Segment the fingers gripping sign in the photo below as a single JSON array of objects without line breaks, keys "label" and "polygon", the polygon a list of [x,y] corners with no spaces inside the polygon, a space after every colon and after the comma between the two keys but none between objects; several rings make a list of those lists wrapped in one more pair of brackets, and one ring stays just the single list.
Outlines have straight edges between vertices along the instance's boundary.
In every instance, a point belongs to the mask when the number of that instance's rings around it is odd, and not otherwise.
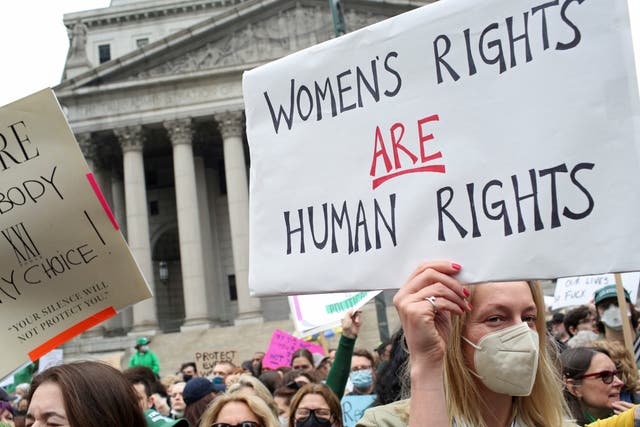
[{"label": "fingers gripping sign", "polygon": [[361,310],[348,310],[345,314],[341,321],[342,332],[346,337],[354,339],[356,338],[359,332],[361,325]]},{"label": "fingers gripping sign", "polygon": [[394,298],[394,302],[404,328],[407,343],[412,359],[425,357],[437,363],[441,361],[443,357],[451,327],[450,320],[450,314],[460,315],[467,311],[471,310],[471,305],[465,300],[471,293],[454,277],[462,268],[457,264],[444,261],[435,261],[422,264],[412,273],[407,282],[398,292]]}]

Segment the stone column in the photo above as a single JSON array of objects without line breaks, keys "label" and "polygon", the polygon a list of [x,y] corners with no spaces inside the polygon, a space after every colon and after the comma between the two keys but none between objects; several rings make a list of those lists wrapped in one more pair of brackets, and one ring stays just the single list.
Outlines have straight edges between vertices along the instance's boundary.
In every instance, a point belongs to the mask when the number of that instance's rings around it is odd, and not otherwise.
[{"label": "stone column", "polygon": [[[150,246],[148,212],[143,155],[143,138],[142,127],[138,125],[113,130],[123,150],[123,163],[127,230],[128,242],[130,249],[151,289],[154,290],[153,275]],[[154,297],[133,305],[134,326],[132,332],[136,334],[141,333],[154,334],[157,327],[157,319]]]},{"label": "stone column", "polygon": [[194,160],[197,186],[199,214],[201,230],[201,235],[203,251],[204,266],[205,280],[205,287],[207,310],[210,318],[217,323],[220,318],[220,314],[215,305],[217,301],[214,295],[218,286],[217,274],[219,269],[218,269],[213,248],[212,233],[210,223],[211,213],[209,208],[209,204],[207,186],[204,159],[200,156],[196,156]]},{"label": "stone column", "polygon": [[[115,168],[113,168],[111,174],[111,190],[113,201],[112,210],[117,223],[124,238],[127,239],[127,229],[125,197],[124,183],[122,173]],[[133,307],[127,307],[114,318],[113,323],[106,322],[109,326],[115,329],[122,329],[127,330],[131,328],[133,324]]]},{"label": "stone column", "polygon": [[261,321],[261,313],[260,300],[249,296],[248,281],[249,230],[249,199],[247,175],[242,136],[243,128],[243,120],[242,113],[238,111],[215,114],[223,139],[223,149],[231,234],[232,246],[238,301],[238,316],[235,324],[254,320]]},{"label": "stone column", "polygon": [[109,160],[109,153],[99,152],[98,147],[92,138],[89,132],[76,135],[76,138],[89,168],[90,172],[92,173],[97,184],[110,207],[112,207],[111,186],[111,180],[110,171],[104,167]]},{"label": "stone column", "polygon": [[228,323],[232,321],[235,316],[230,301],[228,282],[226,274],[223,270],[220,243],[220,234],[218,231],[218,213],[217,200],[220,195],[220,182],[217,170],[210,168],[205,168],[206,182],[208,193],[207,197],[209,205],[209,226],[211,231],[212,253],[212,263],[215,271],[214,280],[215,280],[214,291],[210,296],[209,304],[214,309],[219,319],[224,323]]},{"label": "stone column", "polygon": [[112,169],[111,194],[112,192],[113,204],[112,209],[115,218],[125,239],[127,238],[126,225],[127,227],[126,220],[125,195],[123,178],[120,173]]},{"label": "stone column", "polygon": [[[90,133],[75,134],[76,139],[91,173],[93,174],[96,181],[100,185],[97,165],[99,164],[99,160],[97,157],[97,149],[96,145],[93,141]],[[106,326],[104,323],[95,326],[87,330],[81,334],[81,338],[91,338],[103,336],[106,330]]]},{"label": "stone column", "polygon": [[168,132],[173,148],[174,173],[181,261],[183,290],[185,306],[185,322],[180,330],[207,328],[211,325],[208,317],[204,270],[203,251],[197,192],[192,140],[191,119],[182,119],[164,122],[164,126]]}]

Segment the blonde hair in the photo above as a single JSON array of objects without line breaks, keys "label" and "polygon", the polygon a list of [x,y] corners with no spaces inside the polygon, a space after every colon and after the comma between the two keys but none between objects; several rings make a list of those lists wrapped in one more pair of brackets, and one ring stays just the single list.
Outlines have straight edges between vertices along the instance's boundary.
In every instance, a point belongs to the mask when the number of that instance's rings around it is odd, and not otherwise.
[{"label": "blonde hair", "polygon": [[247,389],[250,389],[249,393],[253,393],[258,397],[265,402],[276,418],[278,415],[278,407],[271,393],[261,381],[250,374],[241,374],[234,383],[227,388],[227,394],[231,394],[241,392],[247,392]]},{"label": "blonde hair", "polygon": [[616,365],[616,369],[620,370],[619,378],[624,382],[624,389],[634,392],[638,384],[638,369],[632,355],[623,344],[615,341],[602,340],[591,343],[593,346],[607,350],[612,360]]},{"label": "blonde hair", "polygon": [[225,405],[231,402],[245,403],[259,420],[259,424],[263,427],[281,427],[277,417],[275,417],[270,409],[264,401],[258,396],[244,392],[238,392],[230,394],[226,394],[218,398],[212,402],[203,414],[198,427],[209,427],[216,422],[218,416]]},{"label": "blonde hair", "polygon": [[[563,415],[567,413],[561,389],[559,373],[554,362],[557,356],[552,350],[553,358],[549,351],[550,346],[546,333],[544,300],[541,288],[537,282],[527,282],[537,309],[536,327],[539,337],[539,359],[535,382],[530,396],[513,397],[513,411],[524,424],[531,427],[563,426]],[[487,405],[474,377],[466,363],[462,351],[462,337],[467,316],[466,312],[460,316],[451,316],[452,329],[445,354],[444,367],[444,384],[449,416],[452,421],[456,419],[458,424],[464,422],[475,427],[489,427],[481,415],[481,408]],[[469,301],[473,302],[474,291],[476,287],[472,286]]]},{"label": "blonde hair", "polygon": [[160,382],[165,389],[168,389],[173,385],[179,382],[183,382],[182,378],[180,376],[176,375],[169,375],[162,377],[160,380]]}]

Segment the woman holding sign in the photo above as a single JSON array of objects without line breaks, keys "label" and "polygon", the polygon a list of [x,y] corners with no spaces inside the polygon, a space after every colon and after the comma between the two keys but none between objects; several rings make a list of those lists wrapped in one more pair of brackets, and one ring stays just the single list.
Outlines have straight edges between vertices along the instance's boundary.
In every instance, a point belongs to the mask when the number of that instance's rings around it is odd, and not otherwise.
[{"label": "woman holding sign", "polygon": [[[494,282],[465,287],[455,277],[462,267],[454,263],[437,261],[422,264],[416,269],[396,295],[394,301],[402,323],[410,356],[411,396],[409,407],[409,426],[416,427],[428,425],[432,427],[555,427],[576,425],[564,419],[567,413],[563,401],[561,383],[547,351],[547,338],[545,332],[543,295],[538,284],[527,282]],[[367,414],[359,425],[399,425],[387,417],[374,422],[375,414]],[[621,416],[619,426],[633,426],[633,410]]]}]

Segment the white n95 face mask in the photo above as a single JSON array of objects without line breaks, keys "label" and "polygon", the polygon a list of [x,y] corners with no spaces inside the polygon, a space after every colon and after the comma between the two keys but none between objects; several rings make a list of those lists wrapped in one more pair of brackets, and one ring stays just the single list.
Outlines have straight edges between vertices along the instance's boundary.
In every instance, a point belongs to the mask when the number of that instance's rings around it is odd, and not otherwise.
[{"label": "white n95 face mask", "polygon": [[472,371],[482,382],[488,388],[497,393],[515,396],[526,396],[530,394],[534,384],[537,371],[539,348],[538,334],[525,323],[521,323],[486,335],[474,344],[466,338],[461,338],[475,349],[474,360],[476,373]]},{"label": "white n95 face mask", "polygon": [[[600,319],[604,325],[610,329],[618,331],[622,330],[622,322],[621,311],[617,305],[611,304],[603,313]],[[627,309],[627,316],[630,317],[631,313],[629,309]]]}]

